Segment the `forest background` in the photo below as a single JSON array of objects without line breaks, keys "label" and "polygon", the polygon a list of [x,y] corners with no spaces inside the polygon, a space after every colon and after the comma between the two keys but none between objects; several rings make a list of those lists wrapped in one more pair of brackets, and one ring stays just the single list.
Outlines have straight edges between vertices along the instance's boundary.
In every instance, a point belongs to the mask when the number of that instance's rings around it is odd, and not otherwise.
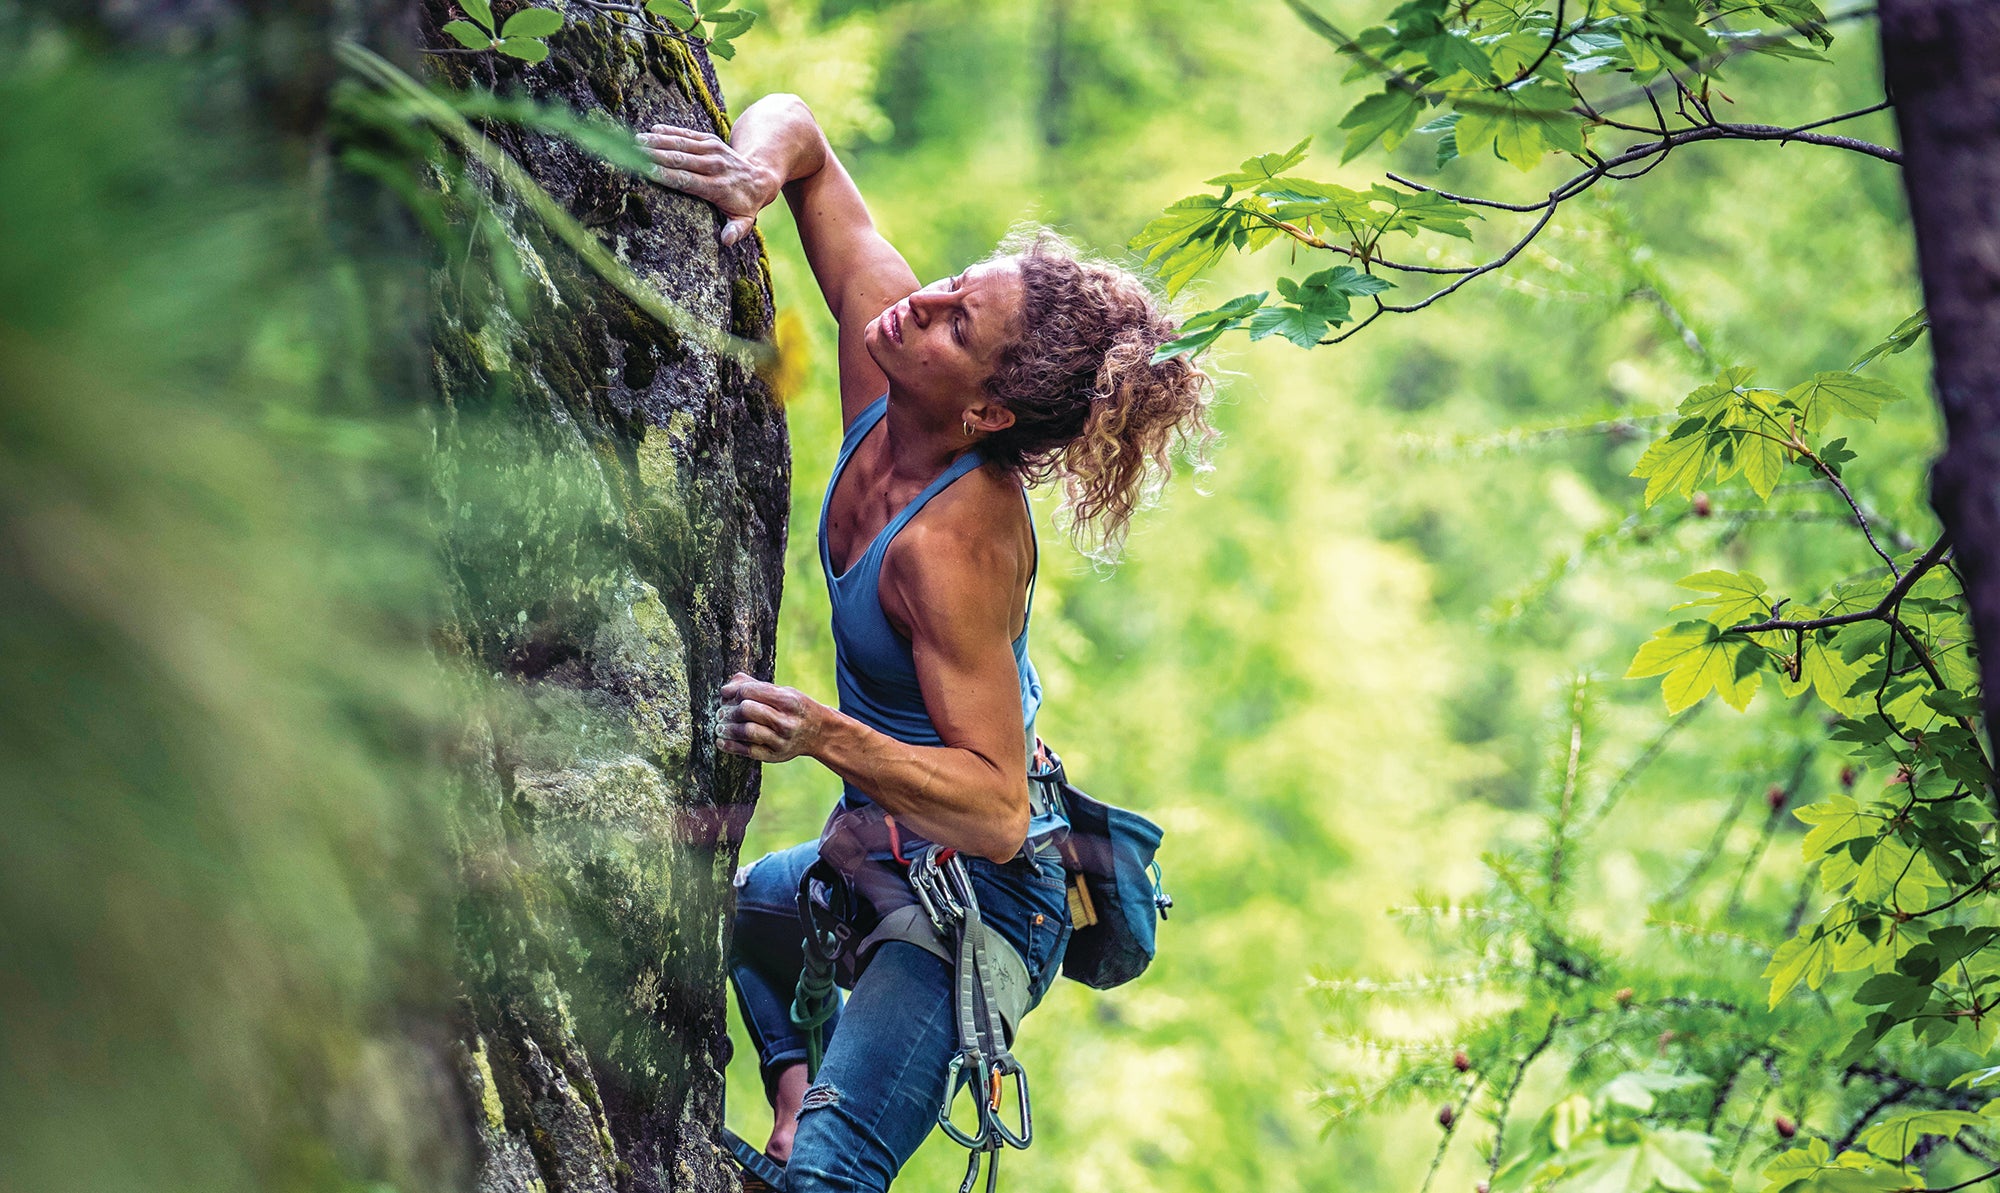
[{"label": "forest background", "polygon": [[[1005,1161],[1015,1188],[1472,1189],[1507,1157],[1596,1129],[1649,1167],[1578,1164],[1577,1183],[1608,1190],[1711,1185],[1654,1161],[1711,1157],[1751,1189],[1775,1151],[1818,1139],[1847,1146],[1881,1114],[1986,1101],[1947,1082],[1979,1063],[1970,1034],[1924,1049],[1900,1029],[1856,1070],[1832,1059],[1862,1018],[1849,974],[1766,1007],[1765,963],[1823,898],[1791,809],[1845,793],[1868,799],[1895,777],[1828,743],[1827,710],[1768,681],[1747,713],[1707,703],[1670,718],[1658,680],[1622,678],[1696,571],[1753,571],[1802,597],[1869,565],[1844,506],[1795,470],[1766,502],[1739,481],[1647,508],[1632,468],[1690,390],[1739,363],[1777,386],[1850,364],[1920,306],[1899,177],[1882,161],[1799,144],[1708,144],[1681,149],[1642,182],[1581,195],[1514,263],[1425,312],[1316,351],[1225,336],[1214,470],[1179,477],[1109,571],[1068,549],[1037,496],[1044,557],[1033,644],[1050,696],[1039,727],[1086,789],[1161,821],[1173,911],[1154,970],[1106,995],[1058,983],[1018,1049],[1034,1077],[1038,1145]],[[375,417],[367,270],[286,269],[298,209],[263,204],[254,173],[154,110],[174,75],[109,86],[12,4],[0,7],[20,67],[0,82],[15,114],[0,141],[0,328],[9,334],[1,484],[36,515],[11,524],[31,548],[3,568],[7,797],[5,1005],[59,1011],[1,1025],[4,1116],[101,1187],[171,1187],[132,1158],[193,1181],[264,1136],[317,1139],[322,1124],[285,1100],[333,1067],[365,1070],[382,1056],[335,1037],[439,978],[398,958],[436,941],[435,784],[418,730],[437,712],[423,645],[438,599],[409,419]],[[962,268],[1023,219],[1050,223],[1111,257],[1165,207],[1250,156],[1313,140],[1301,174],[1364,187],[1388,169],[1469,192],[1530,200],[1567,175],[1559,157],[1525,173],[1484,155],[1437,167],[1434,134],[1341,161],[1347,112],[1378,87],[1280,4],[766,0],[719,71],[731,111],[778,89],[810,100],[892,238],[926,280]],[[780,207],[765,217],[783,341],[806,372],[787,391],[797,473],[776,678],[830,698],[831,654],[813,530],[838,432],[829,326]],[[1728,64],[1723,114],[1780,126],[1873,105],[1882,95],[1872,24],[1842,22],[1824,63],[1752,57]],[[1901,556],[1936,539],[1924,484],[1939,438],[1934,404],[1913,399],[1851,424],[1847,484]],[[814,835],[836,785],[799,762],[769,769],[745,855]],[[1183,296],[1193,310],[1324,264],[1279,248],[1223,259]],[[334,1099],[334,1119],[413,1122],[427,1090],[392,1069],[358,1088],[400,1091],[376,1106]],[[1912,1130],[1934,1188],[1989,1167],[1934,1140],[1982,1124],[1943,1118]],[[441,273],[463,294],[506,257],[477,218]],[[299,1187],[347,1188],[348,1161],[306,1146],[278,1160]],[[754,1139],[765,1115],[740,1031],[728,1121]],[[1497,215],[1425,261],[1473,261],[1519,233]],[[1924,396],[1927,351],[1881,355],[1867,373]],[[962,1157],[933,1140],[902,1184],[951,1188]],[[43,617],[35,566],[53,558],[83,618]],[[1882,1167],[1818,1176],[1845,1190],[1898,1188],[1908,1178]],[[1378,0],[1338,0],[1321,11],[1351,29],[1386,19]],[[1547,1048],[1533,1029],[1550,1004],[1585,1029]],[[1842,130],[1893,144],[1886,113]],[[66,350],[15,350],[53,326]],[[1549,869],[1561,890],[1524,890],[1522,874]],[[1505,1094],[1505,1149],[1488,1116]]]},{"label": "forest background", "polygon": [[[1096,570],[1048,530],[1032,644],[1050,693],[1040,727],[1085,787],[1166,825],[1165,873],[1176,904],[1156,967],[1134,986],[1104,995],[1060,982],[1019,1047],[1035,1081],[1039,1144],[1008,1167],[1029,1188],[1412,1189],[1427,1178],[1450,1110],[1466,1113],[1454,1064],[1467,1016],[1509,1005],[1486,955],[1431,940],[1494,882],[1484,858],[1533,854],[1567,797],[1592,822],[1566,894],[1574,925],[1625,974],[1598,992],[1607,1012],[1637,983],[1668,1001],[1719,973],[1761,1005],[1759,973],[1804,898],[1803,826],[1785,810],[1849,789],[1810,697],[1762,696],[1747,713],[1697,707],[1699,723],[1670,734],[1658,681],[1621,678],[1690,572],[1755,567],[1779,589],[1845,574],[1853,525],[1802,483],[1767,507],[1742,488],[1641,513],[1632,465],[1683,395],[1727,364],[1753,364],[1776,382],[1847,365],[1920,306],[1900,181],[1882,162],[1799,145],[1719,145],[1687,149],[1642,182],[1574,200],[1512,268],[1424,313],[1307,354],[1280,339],[1221,341],[1223,443],[1208,474],[1178,476],[1162,507],[1142,517],[1117,571]],[[927,280],[982,257],[1018,221],[1047,222],[1112,258],[1163,207],[1249,157],[1315,138],[1301,175],[1364,189],[1386,168],[1460,192],[1532,201],[1569,173],[1559,156],[1526,176],[1491,156],[1436,169],[1434,137],[1340,163],[1344,115],[1377,86],[1279,5],[1129,4],[771,3],[722,74],[733,109],[780,89],[812,102],[887,233]],[[830,698],[831,652],[813,534],[838,432],[830,332],[782,211],[764,217],[781,305],[809,331],[811,378],[790,406],[797,471],[778,680]],[[1730,65],[1724,118],[1785,126],[1874,104],[1882,92],[1874,41],[1866,26],[1835,38],[1828,65],[1762,58]],[[1797,1129],[1839,1140],[1879,1091],[1828,1068],[1739,1092],[1722,1124],[1723,1158],[1747,1186]],[[1911,400],[1854,438],[1868,447],[1848,478],[1904,549],[1935,537],[1924,486],[1938,435],[1934,405]],[[1673,1071],[1696,1042],[1662,1030],[1656,1047],[1601,1046],[1573,1076],[1561,1055],[1530,1069],[1513,1110],[1513,1139],[1572,1087],[1587,1097],[1618,1069]],[[833,787],[814,767],[771,767],[745,856],[813,835]],[[1259,289],[1297,260],[1283,245],[1225,262],[1195,286],[1190,310]],[[1435,1186],[1466,1191],[1488,1176],[1492,1129],[1478,1101]],[[730,1122],[752,1137],[768,1121],[749,1070],[732,1072]],[[905,1180],[943,1188],[961,1161],[934,1138]],[[1415,1097],[1372,1097],[1413,1055],[1437,1074]],[[1320,10],[1348,31],[1382,20],[1387,7],[1349,0]],[[1921,351],[1878,365],[1909,393],[1925,393]],[[1482,261],[1520,231],[1487,224],[1454,260]],[[1893,144],[1890,118],[1877,114],[1839,130]],[[1648,1188],[1644,1167],[1592,1186]]]}]

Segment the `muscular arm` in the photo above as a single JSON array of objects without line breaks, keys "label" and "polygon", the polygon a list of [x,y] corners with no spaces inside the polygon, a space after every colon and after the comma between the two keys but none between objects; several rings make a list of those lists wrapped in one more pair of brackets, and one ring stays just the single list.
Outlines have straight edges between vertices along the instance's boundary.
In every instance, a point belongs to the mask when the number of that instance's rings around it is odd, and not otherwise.
[{"label": "muscular arm", "polygon": [[898,741],[789,689],[737,675],[723,690],[722,747],[761,761],[779,761],[802,755],[814,757],[927,839],[1001,862],[1014,857],[1025,839],[1029,822],[1025,739],[1016,666],[1011,648],[1016,580],[1024,566],[1017,543],[943,526],[913,527],[899,538],[884,568],[881,584],[884,608],[908,625],[919,683],[943,747],[915,746]]},{"label": "muscular arm", "polygon": [[877,231],[860,192],[832,150],[805,103],[792,95],[770,95],[748,107],[735,122],[728,144],[711,135],[660,125],[640,138],[656,162],[656,176],[660,182],[714,203],[726,218],[722,239],[728,244],[747,231],[761,209],[782,193],[792,210],[809,264],[838,325],[843,422],[849,422],[886,388],[886,379],[862,344],[866,324],[919,286],[905,259]]}]

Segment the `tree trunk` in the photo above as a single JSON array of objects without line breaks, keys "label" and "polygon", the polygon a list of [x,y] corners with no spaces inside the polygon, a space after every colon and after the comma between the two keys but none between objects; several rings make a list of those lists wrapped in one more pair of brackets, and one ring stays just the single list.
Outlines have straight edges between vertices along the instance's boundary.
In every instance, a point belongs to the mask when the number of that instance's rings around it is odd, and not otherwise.
[{"label": "tree trunk", "polygon": [[1905,157],[1904,178],[1916,235],[1923,289],[1931,323],[1937,395],[1946,421],[1947,447],[1932,472],[1933,504],[1955,543],[1957,565],[1964,578],[1980,660],[1988,737],[2000,723],[2000,6],[1989,0],[1883,0],[1879,8],[1886,82],[1895,107]]},{"label": "tree trunk", "polygon": [[[499,209],[464,259],[438,269],[433,340],[440,395],[436,481],[455,587],[450,651],[505,689],[468,719],[459,846],[466,892],[458,942],[465,983],[460,1065],[475,1117],[477,1186],[483,1191],[724,1190],[736,1182],[717,1144],[728,1043],[724,1017],[725,918],[740,832],[756,796],[757,769],[713,748],[713,694],[732,671],[770,674],[789,499],[789,456],[781,409],[756,373],[659,325],[555,240],[505,185],[475,171],[469,182]],[[761,341],[773,325],[768,272],[757,237],[721,249],[714,209],[607,167],[565,139],[498,125],[489,130],[541,184],[647,283],[710,326]],[[726,132],[717,84],[702,52],[571,1],[547,62],[531,66],[492,54],[437,59],[449,85],[487,88],[640,127],[659,122]],[[434,45],[446,13],[433,2],[426,19]]]}]

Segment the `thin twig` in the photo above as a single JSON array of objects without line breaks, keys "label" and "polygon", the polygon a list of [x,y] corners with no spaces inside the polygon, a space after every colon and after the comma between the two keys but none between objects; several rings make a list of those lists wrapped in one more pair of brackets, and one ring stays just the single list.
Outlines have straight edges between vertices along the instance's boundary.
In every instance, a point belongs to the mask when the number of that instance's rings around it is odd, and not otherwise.
[{"label": "thin twig", "polygon": [[1563,30],[1563,21],[1565,0],[1556,0],[1556,4],[1549,39],[1538,56],[1518,73],[1512,82],[1516,83],[1535,74],[1551,55],[1558,43],[1570,35]]},{"label": "thin twig", "polygon": [[1852,494],[1836,472],[1814,453],[1807,451],[1801,453],[1840,494],[1852,510],[1856,521],[1872,549],[1888,566],[1893,576],[1900,578],[1900,574],[1892,557],[1880,545],[1875,538],[1869,520]]},{"label": "thin twig", "polygon": [[1497,1103],[1494,1116],[1495,1134],[1488,1160],[1488,1183],[1498,1171],[1503,1154],[1507,1115],[1529,1067],[1554,1041],[1560,1021],[1559,1016],[1551,1016],[1548,1026],[1542,1038],[1519,1061],[1505,1091]]},{"label": "thin twig", "polygon": [[[2000,1177],[2000,1166],[1988,1172],[1961,1183],[1928,1191],[1928,1193],[1952,1193]],[[1922,1188],[1913,1185],[1912,1189]]]}]

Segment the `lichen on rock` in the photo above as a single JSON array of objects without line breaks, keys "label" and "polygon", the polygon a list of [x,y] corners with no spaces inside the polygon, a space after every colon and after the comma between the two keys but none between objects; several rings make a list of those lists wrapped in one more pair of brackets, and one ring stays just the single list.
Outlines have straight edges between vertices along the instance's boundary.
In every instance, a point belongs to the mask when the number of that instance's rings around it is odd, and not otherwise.
[{"label": "lichen on rock", "polygon": [[[717,751],[704,732],[720,682],[737,669],[769,673],[789,498],[788,450],[779,403],[756,373],[654,323],[474,173],[508,226],[527,286],[440,269],[433,360],[441,392],[434,475],[453,582],[453,626],[441,639],[466,671],[495,681],[468,710],[460,836],[466,895],[458,921],[466,994],[459,1069],[479,1115],[477,1158],[481,1190],[718,1190],[734,1186],[716,1142],[725,1059],[723,946],[736,846],[756,791],[754,768]],[[486,130],[648,284],[715,329],[763,339],[774,323],[767,268],[756,237],[724,249],[709,206],[639,181],[540,131],[498,126]],[[573,3],[545,64],[449,59],[438,68],[453,83],[498,77],[500,90],[606,114],[623,123],[721,127],[707,63],[670,39],[634,39],[603,14]]]}]

